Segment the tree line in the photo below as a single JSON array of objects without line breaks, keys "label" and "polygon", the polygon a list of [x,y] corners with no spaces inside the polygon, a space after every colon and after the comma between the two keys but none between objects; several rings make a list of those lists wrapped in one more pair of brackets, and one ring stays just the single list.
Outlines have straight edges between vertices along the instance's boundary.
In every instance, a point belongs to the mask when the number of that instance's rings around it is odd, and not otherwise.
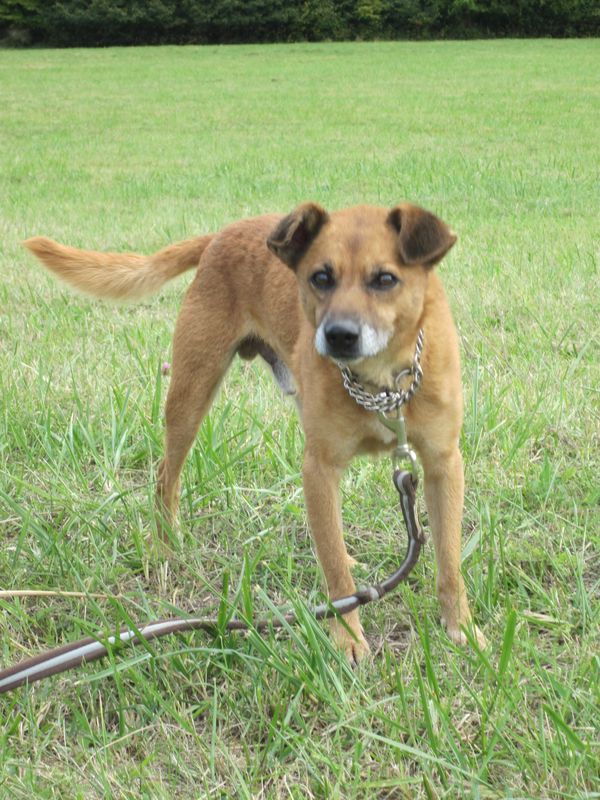
[{"label": "tree line", "polygon": [[339,40],[464,38],[502,36],[592,36],[600,34],[600,3],[596,0],[0,0],[0,38],[7,44],[21,45],[40,44],[55,46],[97,46],[172,43],[223,44],[228,43]]}]

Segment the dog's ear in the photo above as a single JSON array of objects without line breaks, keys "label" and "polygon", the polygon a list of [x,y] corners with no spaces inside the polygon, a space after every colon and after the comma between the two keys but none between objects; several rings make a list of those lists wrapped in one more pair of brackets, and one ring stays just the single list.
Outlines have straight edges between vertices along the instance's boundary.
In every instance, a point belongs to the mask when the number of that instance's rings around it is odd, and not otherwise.
[{"label": "dog's ear", "polygon": [[397,206],[390,211],[387,221],[398,234],[398,246],[401,259],[407,265],[420,264],[426,267],[431,268],[441,260],[456,242],[457,237],[442,220],[429,212],[415,205],[404,203]]},{"label": "dog's ear", "polygon": [[328,214],[320,205],[313,203],[304,203],[299,206],[290,214],[281,220],[277,226],[267,239],[267,246],[277,257],[294,270],[303,255],[328,219]]}]

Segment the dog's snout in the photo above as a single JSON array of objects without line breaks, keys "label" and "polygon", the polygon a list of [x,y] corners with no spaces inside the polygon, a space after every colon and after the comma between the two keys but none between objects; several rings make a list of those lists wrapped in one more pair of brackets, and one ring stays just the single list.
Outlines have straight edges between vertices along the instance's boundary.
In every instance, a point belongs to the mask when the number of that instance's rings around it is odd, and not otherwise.
[{"label": "dog's snout", "polygon": [[329,344],[333,347],[340,347],[344,348],[354,345],[358,339],[359,335],[359,331],[358,326],[352,322],[336,323],[326,326],[325,331],[326,338]]},{"label": "dog's snout", "polygon": [[346,358],[355,356],[360,334],[360,326],[354,321],[349,319],[330,321],[324,328],[324,332],[330,354],[335,357]]}]

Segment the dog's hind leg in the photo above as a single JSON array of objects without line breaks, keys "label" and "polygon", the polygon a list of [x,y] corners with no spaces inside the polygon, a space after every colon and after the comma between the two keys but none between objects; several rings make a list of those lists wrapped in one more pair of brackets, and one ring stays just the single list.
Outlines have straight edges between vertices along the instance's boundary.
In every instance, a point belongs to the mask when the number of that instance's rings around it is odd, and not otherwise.
[{"label": "dog's hind leg", "polygon": [[232,360],[239,337],[236,322],[211,295],[206,296],[193,285],[185,300],[177,322],[173,344],[171,381],[166,403],[165,418],[165,455],[159,467],[156,495],[159,529],[162,539],[167,540],[169,529],[175,519],[179,497],[179,480],[185,459],[193,443],[201,423],[208,410],[223,377]]}]

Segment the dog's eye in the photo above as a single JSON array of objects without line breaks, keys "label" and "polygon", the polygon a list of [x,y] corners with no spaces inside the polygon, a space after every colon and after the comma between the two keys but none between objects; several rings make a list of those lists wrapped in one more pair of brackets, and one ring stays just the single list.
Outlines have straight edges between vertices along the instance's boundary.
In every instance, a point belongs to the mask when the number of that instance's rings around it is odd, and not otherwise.
[{"label": "dog's eye", "polygon": [[376,274],[371,280],[369,284],[370,288],[381,290],[391,289],[399,283],[399,279],[391,273],[382,271]]},{"label": "dog's eye", "polygon": [[335,284],[335,280],[330,269],[321,269],[312,274],[310,278],[311,285],[320,290],[327,290],[333,288]]}]

